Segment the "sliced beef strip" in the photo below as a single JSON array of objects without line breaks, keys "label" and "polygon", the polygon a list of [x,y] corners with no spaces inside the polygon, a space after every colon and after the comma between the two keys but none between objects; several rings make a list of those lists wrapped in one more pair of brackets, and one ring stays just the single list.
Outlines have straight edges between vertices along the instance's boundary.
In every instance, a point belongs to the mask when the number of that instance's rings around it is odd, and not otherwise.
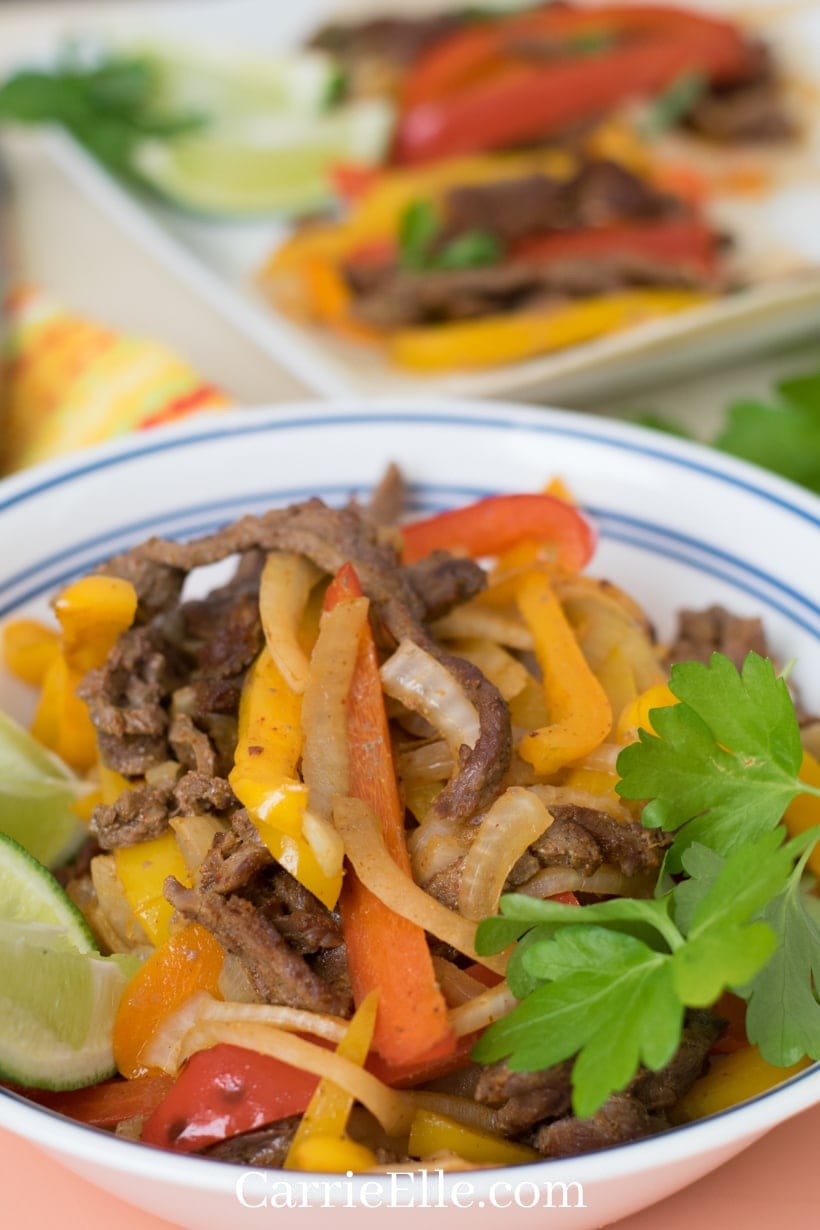
[{"label": "sliced beef strip", "polygon": [[235,1136],[206,1147],[198,1152],[210,1159],[247,1167],[282,1168],[289,1149],[301,1120],[301,1115],[294,1115],[257,1130]]},{"label": "sliced beef strip", "polygon": [[216,834],[210,850],[203,861],[199,874],[200,887],[225,895],[244,889],[261,870],[272,865],[273,857],[263,843],[244,808],[234,812],[231,817],[231,831]]},{"label": "sliced beef strip", "polygon": [[456,557],[445,551],[434,551],[426,558],[404,569],[407,582],[415,592],[422,610],[425,622],[434,620],[446,615],[449,611],[474,597],[486,588],[487,581],[485,571],[471,559]]},{"label": "sliced beef strip", "polygon": [[784,141],[794,138],[796,130],[795,123],[785,110],[779,89],[774,82],[767,81],[706,93],[694,106],[686,121],[698,134],[722,143],[733,144],[749,144]]},{"label": "sliced beef strip", "polygon": [[677,201],[619,164],[604,158],[586,161],[576,175],[568,180],[559,180],[540,174],[485,184],[456,187],[449,192],[445,201],[447,236],[477,229],[489,231],[507,244],[548,230],[605,225],[620,219],[655,220],[679,212],[681,207]]},{"label": "sliced beef strip", "polygon": [[171,787],[142,785],[124,790],[113,804],[100,804],[94,809],[90,826],[102,849],[107,850],[129,846],[158,837],[167,829],[169,821],[173,816],[209,813],[224,817],[240,806],[226,780],[190,771]]},{"label": "sliced beef strip", "polygon": [[564,866],[577,870],[587,877],[600,867],[604,859],[600,845],[586,828],[569,817],[557,817],[554,822],[514,867],[509,878],[519,885],[525,884],[527,877],[525,873],[535,860],[535,872],[546,866]]},{"label": "sliced beef strip", "polygon": [[257,587],[255,591],[232,592],[209,596],[202,600],[185,603],[180,611],[187,634],[200,643],[196,651],[196,673],[209,680],[235,677],[245,671],[261,650],[264,640],[261,622]]},{"label": "sliced beef strip", "polygon": [[217,757],[208,735],[196,726],[189,715],[182,713],[172,719],[169,730],[168,740],[176,758],[183,767],[213,777],[217,772]]},{"label": "sliced beef strip", "polygon": [[703,1010],[689,1010],[680,1046],[670,1062],[658,1072],[643,1069],[632,1083],[628,1092],[649,1110],[654,1113],[667,1111],[677,1103],[703,1073],[709,1052],[725,1030],[726,1022],[712,1012]]},{"label": "sliced beef strip", "polygon": [[290,945],[267,915],[239,894],[225,895],[203,887],[187,889],[170,876],[164,886],[165,897],[183,917],[203,925],[217,938],[226,950],[239,958],[258,993],[269,1003],[282,1004],[317,1012],[345,1015],[350,1011],[350,1004],[338,987],[324,981]]},{"label": "sliced beef strip", "polygon": [[303,955],[307,955],[339,947],[343,942],[340,915],[332,912],[283,868],[277,864],[259,871],[245,887],[242,895],[278,929],[293,950]]},{"label": "sliced beef strip", "polygon": [[626,1094],[615,1094],[592,1117],[582,1120],[569,1116],[541,1126],[533,1135],[532,1142],[535,1148],[547,1158],[569,1157],[601,1150],[654,1134],[667,1126],[663,1120],[652,1116],[643,1104]]},{"label": "sliced beef strip", "polygon": [[532,305],[594,295],[629,287],[654,286],[685,289],[706,285],[708,279],[686,267],[673,268],[667,263],[657,262],[624,251],[593,259],[565,259],[542,262],[515,261],[467,269],[414,272],[397,269],[384,276],[371,292],[359,295],[354,302],[355,315],[367,324],[388,329],[412,325],[476,318],[498,312],[523,310]]},{"label": "sliced beef strip", "polygon": [[136,591],[138,599],[137,623],[147,623],[156,615],[175,606],[179,600],[185,577],[184,571],[135,556],[132,551],[111,558],[98,570],[101,574],[120,578],[131,583]]},{"label": "sliced beef strip", "polygon": [[443,652],[423,627],[424,608],[399,563],[393,546],[379,542],[374,525],[353,506],[334,511],[316,499],[284,509],[274,510],[260,517],[248,516],[214,535],[186,544],[154,539],[135,551],[149,560],[187,571],[254,548],[292,550],[307,557],[332,576],[344,562],[353,562],[364,591],[373,602],[378,623],[393,644],[407,637],[433,654],[460,682],[479,713],[480,735],[475,747],[461,758],[458,771],[433,804],[439,815],[464,819],[490,804],[498,793],[513,751],[508,709],[496,688],[471,664]]},{"label": "sliced beef strip", "polygon": [[510,1070],[505,1060],[487,1067],[480,1075],[474,1095],[476,1100],[497,1109],[497,1128],[500,1133],[511,1136],[520,1135],[545,1119],[555,1119],[567,1114],[571,1106],[571,1079],[572,1061],[567,1061],[537,1072],[515,1072]]},{"label": "sliced beef strip", "polygon": [[173,811],[174,801],[170,789],[144,786],[124,790],[113,804],[99,804],[93,811],[90,827],[102,850],[126,847],[161,836],[168,826],[168,822]]},{"label": "sliced beef strip", "polygon": [[[645,829],[640,823],[623,823],[604,812],[592,808],[566,805],[550,807],[555,822],[530,849],[543,865],[563,864],[563,860],[569,855],[568,866],[577,865],[571,861],[578,853],[578,830],[582,831],[597,844],[600,855],[597,867],[602,862],[612,863],[627,877],[659,868],[670,838],[662,831]],[[562,829],[555,833],[557,826],[563,826],[563,833],[569,840],[562,843]]]},{"label": "sliced beef strip", "polygon": [[107,766],[127,776],[138,776],[169,758],[167,699],[181,681],[183,665],[165,640],[159,627],[153,624],[144,627],[135,626],[121,635],[102,667],[87,673],[78,689],[78,695],[86,701],[92,721],[97,731],[102,758]]},{"label": "sliced beef strip", "polygon": [[375,17],[355,23],[333,23],[319,29],[311,38],[309,46],[329,52],[349,65],[365,58],[387,59],[401,66],[411,63],[436,42],[459,27],[463,20],[458,13],[441,13],[412,17]]},{"label": "sliced beef strip", "polygon": [[765,635],[761,621],[756,617],[746,618],[734,615],[723,606],[714,605],[704,610],[682,610],[679,614],[676,636],[667,653],[667,665],[692,660],[708,664],[713,652],[719,652],[729,657],[736,667],[740,668],[748,652],[753,650],[762,656],[768,655]]},{"label": "sliced beef strip", "polygon": [[406,484],[400,469],[395,463],[390,463],[379,482],[373,490],[366,506],[366,514],[377,527],[388,527],[396,525],[404,512],[407,496]]}]

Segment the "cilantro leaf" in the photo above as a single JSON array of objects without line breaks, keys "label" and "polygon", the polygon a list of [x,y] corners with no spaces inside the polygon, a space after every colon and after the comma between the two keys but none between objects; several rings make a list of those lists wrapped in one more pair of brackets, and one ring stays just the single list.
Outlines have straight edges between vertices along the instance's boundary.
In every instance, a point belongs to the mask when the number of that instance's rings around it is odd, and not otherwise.
[{"label": "cilantro leaf", "polygon": [[398,240],[400,263],[402,268],[412,271],[420,271],[427,267],[435,240],[439,230],[439,223],[435,207],[430,201],[416,200],[409,204],[400,217],[398,231]]},{"label": "cilantro leaf", "polygon": [[725,424],[713,442],[716,447],[732,455],[762,466],[820,494],[820,408],[817,403],[812,408],[801,402],[780,407],[749,401],[739,401],[728,407]]},{"label": "cilantro leaf", "polygon": [[653,800],[643,809],[644,825],[680,831],[666,860],[669,871],[681,871],[683,851],[696,840],[723,854],[777,826],[788,803],[800,792],[820,793],[798,780],[802,751],[794,708],[784,681],[776,676],[771,662],[752,652],[747,657],[740,673],[724,655],[713,654],[709,666],[690,661],[672,667],[669,686],[682,703],[651,712],[655,735],[640,730],[639,741],[622,750],[616,765],[621,778],[615,789],[625,798]]},{"label": "cilantro leaf", "polygon": [[761,916],[778,937],[777,947],[772,957],[743,992],[748,999],[746,1029],[749,1040],[757,1045],[764,1059],[778,1066],[790,1066],[806,1055],[820,1060],[820,1002],[817,997],[820,984],[820,919],[814,915],[801,883],[807,850],[783,891],[766,906]]},{"label": "cilantro leaf", "polygon": [[574,926],[562,929],[553,940],[530,945],[523,960],[531,975],[553,979],[530,994],[513,1012],[493,1025],[475,1045],[472,1057],[484,1063],[507,1057],[513,1071],[545,1068],[579,1053],[574,1074],[573,1109],[581,1118],[593,1114],[611,1093],[627,1085],[642,1061],[657,1069],[669,1061],[680,1040],[683,1009],[673,990],[668,956],[654,950],[631,936],[597,927]]}]

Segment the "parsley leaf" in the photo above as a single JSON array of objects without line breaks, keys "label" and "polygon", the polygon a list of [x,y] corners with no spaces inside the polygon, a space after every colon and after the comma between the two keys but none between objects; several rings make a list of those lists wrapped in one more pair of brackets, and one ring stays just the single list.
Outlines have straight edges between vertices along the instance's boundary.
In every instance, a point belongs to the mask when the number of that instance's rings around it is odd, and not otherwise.
[{"label": "parsley leaf", "polygon": [[504,255],[503,244],[497,235],[485,228],[474,228],[458,235],[444,243],[440,243],[441,228],[436,208],[431,201],[415,200],[407,206],[400,218],[398,228],[399,261],[402,268],[412,272],[447,271],[474,268],[498,263]]},{"label": "parsley leaf", "polygon": [[403,268],[413,271],[420,271],[427,267],[435,240],[439,230],[439,224],[435,208],[430,201],[418,200],[410,203],[400,217],[398,231],[398,240],[400,263]]},{"label": "parsley leaf", "polygon": [[651,137],[661,134],[685,119],[708,88],[709,82],[705,75],[693,71],[682,74],[662,93],[652,100],[647,109],[642,126],[644,136]]},{"label": "parsley leaf", "polygon": [[680,830],[667,857],[668,871],[681,871],[683,853],[692,842],[700,842],[723,854],[777,826],[790,801],[801,791],[820,795],[820,791],[798,780],[802,754],[798,724],[784,679],[776,677],[772,663],[754,652],[748,654],[740,673],[725,656],[713,653],[709,666],[690,661],[672,667],[669,686],[681,703],[651,712],[655,736],[641,729],[638,741],[621,751],[616,765],[621,778],[616,788],[621,797],[652,800],[644,809],[642,820],[647,827],[662,827],[669,831]]},{"label": "parsley leaf", "polygon": [[775,951],[778,940],[770,925],[755,916],[787,883],[795,856],[795,843],[782,844],[783,827],[723,858],[704,847],[694,845],[686,852],[686,868],[691,878],[656,900],[619,899],[578,907],[513,895],[501,899],[502,916],[481,922],[475,942],[479,953],[499,951],[514,939],[519,941],[508,965],[508,982],[521,1001],[511,1014],[490,1026],[473,1049],[472,1057],[482,1063],[506,1058],[512,1070],[542,1069],[577,1055],[573,1070],[573,1109],[581,1118],[593,1114],[612,1093],[628,1085],[642,1064],[656,1071],[670,1061],[681,1042],[685,1008],[711,1005],[727,987],[738,987],[754,979]]},{"label": "parsley leaf", "polygon": [[790,1066],[806,1055],[820,1060],[820,1002],[817,997],[820,984],[820,920],[813,915],[801,881],[808,849],[783,891],[766,906],[761,916],[778,937],[777,947],[771,959],[759,972],[744,993],[748,999],[746,1029],[749,1040],[758,1046],[764,1059],[778,1066]]}]

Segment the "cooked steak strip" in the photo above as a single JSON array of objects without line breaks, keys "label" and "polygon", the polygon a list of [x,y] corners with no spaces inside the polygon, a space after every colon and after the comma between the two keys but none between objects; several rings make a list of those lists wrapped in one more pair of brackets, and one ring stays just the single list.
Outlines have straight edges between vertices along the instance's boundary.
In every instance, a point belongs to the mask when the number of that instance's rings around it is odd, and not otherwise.
[{"label": "cooked steak strip", "polygon": [[208,735],[197,727],[188,714],[180,713],[172,721],[169,729],[168,740],[176,758],[183,767],[211,777],[217,775],[217,757]]},{"label": "cooked steak strip", "polygon": [[389,527],[397,525],[404,511],[407,495],[404,478],[398,466],[391,462],[386,469],[381,479],[372,492],[365,511],[375,525],[381,527]]},{"label": "cooked steak strip", "polygon": [[594,841],[600,853],[596,867],[605,862],[613,864],[627,876],[658,869],[670,840],[663,831],[646,829],[639,823],[622,823],[604,812],[592,808],[567,805],[550,807],[555,822],[530,849],[544,866],[557,865],[575,866],[579,850],[577,843],[579,830]]},{"label": "cooked steak strip", "polygon": [[276,1122],[266,1127],[235,1136],[206,1147],[198,1152],[210,1159],[250,1167],[282,1168],[302,1115],[294,1115]]},{"label": "cooked steak strip", "polygon": [[643,1069],[632,1083],[628,1092],[652,1112],[665,1112],[678,1102],[704,1072],[709,1052],[725,1030],[726,1022],[712,1012],[703,1010],[690,1010],[687,1014],[686,1024],[678,1050],[668,1064],[658,1072]]},{"label": "cooked steak strip", "polygon": [[626,1094],[615,1094],[590,1118],[581,1120],[574,1117],[566,1117],[542,1126],[533,1134],[532,1143],[545,1157],[554,1158],[575,1156],[615,1146],[656,1133],[666,1126],[664,1120],[653,1117],[643,1104]]},{"label": "cooked steak strip", "polygon": [[681,206],[678,201],[619,164],[605,159],[587,161],[570,180],[558,180],[539,173],[521,178],[453,188],[444,200],[448,236],[477,229],[489,231],[507,244],[548,230],[605,225],[623,219],[652,220],[680,213]]},{"label": "cooked steak strip", "polygon": [[364,59],[386,59],[400,66],[410,64],[437,41],[460,26],[463,20],[458,13],[443,13],[412,17],[376,17],[353,23],[334,23],[322,27],[313,35],[308,45],[328,52],[341,59],[349,67]]},{"label": "cooked steak strip", "polygon": [[393,547],[378,541],[374,525],[353,506],[335,510],[314,499],[298,505],[272,511],[260,517],[246,516],[225,530],[187,544],[155,539],[134,551],[148,560],[187,571],[216,562],[238,551],[284,549],[304,555],[332,576],[344,562],[353,562],[363,588],[373,604],[378,623],[395,644],[406,636],[436,656],[461,684],[479,713],[480,735],[475,747],[461,758],[458,772],[437,798],[433,806],[440,815],[455,819],[468,817],[489,804],[496,797],[511,757],[512,741],[508,709],[496,688],[473,665],[443,652],[427,632],[423,622],[425,611],[418,594],[400,565]]},{"label": "cooked steak strip", "polygon": [[474,1095],[476,1100],[497,1109],[497,1126],[500,1133],[513,1136],[519,1135],[543,1120],[558,1118],[567,1114],[571,1106],[571,1080],[572,1060],[567,1061],[544,1070],[533,1072],[511,1072],[505,1060],[489,1066],[480,1075]]},{"label": "cooked steak strip", "polygon": [[748,652],[753,650],[762,656],[769,656],[765,635],[761,621],[757,618],[745,618],[734,615],[723,606],[714,605],[704,610],[683,610],[679,613],[677,634],[667,653],[667,665],[692,660],[708,664],[713,652],[723,653],[740,669]]},{"label": "cooked steak strip", "polygon": [[542,262],[515,261],[468,269],[415,272],[398,269],[388,270],[369,292],[360,294],[353,303],[356,316],[364,322],[380,328],[391,329],[411,325],[470,319],[506,311],[516,311],[550,302],[600,294],[630,287],[659,287],[687,289],[712,284],[705,276],[682,265],[678,268],[626,252],[588,259],[565,259]]},{"label": "cooked steak strip", "polygon": [[473,560],[454,556],[445,551],[434,551],[426,558],[405,568],[405,577],[413,590],[423,611],[423,618],[425,622],[437,619],[445,615],[456,606],[468,601],[486,588],[486,573]]},{"label": "cooked steak strip", "polygon": [[216,834],[209,852],[201,864],[199,875],[200,887],[224,895],[244,889],[258,872],[272,865],[273,857],[263,843],[244,809],[239,809],[231,815],[231,831]]},{"label": "cooked steak strip", "polygon": [[283,1004],[312,1011],[345,1015],[351,1006],[338,989],[325,982],[289,944],[266,913],[238,894],[226,895],[204,888],[187,889],[170,876],[163,887],[166,898],[184,917],[206,927],[220,942],[226,950],[240,959],[254,986],[266,1002]]},{"label": "cooked steak strip", "polygon": [[138,600],[137,623],[147,623],[156,615],[170,609],[178,603],[185,577],[182,570],[146,560],[129,551],[107,561],[98,571],[103,575],[116,577],[130,582],[136,591]]},{"label": "cooked steak strip", "polygon": [[93,811],[90,828],[102,848],[107,850],[129,846],[160,836],[167,828],[170,820],[173,816],[210,813],[224,818],[240,806],[226,780],[194,772],[185,773],[172,787],[155,787],[144,785],[124,790],[113,804],[99,804]]}]

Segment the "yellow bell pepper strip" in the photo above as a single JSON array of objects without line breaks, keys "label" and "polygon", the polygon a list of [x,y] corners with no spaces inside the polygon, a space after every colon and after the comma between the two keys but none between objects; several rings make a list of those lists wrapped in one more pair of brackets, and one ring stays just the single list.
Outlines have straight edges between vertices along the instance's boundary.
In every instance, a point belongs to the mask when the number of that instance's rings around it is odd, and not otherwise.
[{"label": "yellow bell pepper strip", "polygon": [[67,587],[56,600],[54,609],[62,630],[62,651],[69,668],[81,675],[103,664],[118,638],[132,624],[137,608],[137,596],[133,586],[120,578],[104,576],[87,576]]},{"label": "yellow bell pepper strip", "polygon": [[195,993],[205,991],[220,999],[219,984],[225,954],[220,944],[206,929],[196,923],[188,923],[157,948],[126,986],[119,1005],[113,1028],[113,1051],[118,1070],[130,1080],[150,1070],[142,1059],[146,1049],[164,1021]]},{"label": "yellow bell pepper strip", "polygon": [[655,734],[649,716],[651,709],[669,707],[678,703],[678,699],[666,684],[659,684],[651,687],[640,694],[621,712],[616,725],[615,734],[618,741],[622,743],[633,741],[637,738],[637,729],[643,729],[651,734]]},{"label": "yellow bell pepper strip", "polygon": [[84,773],[96,764],[98,757],[96,733],[85,704],[75,693],[81,677],[69,668],[61,653],[47,669],[30,731],[38,741],[51,750],[77,772]]},{"label": "yellow bell pepper strip", "polygon": [[288,686],[267,649],[263,649],[247,675],[240,700],[237,749],[228,782],[246,809],[262,840],[273,856],[306,888],[332,909],[338,900],[342,878],[342,868],[327,874],[302,833],[308,798],[307,786],[298,778],[297,768],[302,752],[301,697]]},{"label": "yellow bell pepper strip", "polygon": [[263,649],[248,673],[240,700],[237,747],[229,781],[233,791],[247,809],[252,818],[296,838],[301,836],[303,818],[308,796],[307,788],[298,778],[297,767],[302,749],[301,716],[301,698],[286,682],[267,649]]},{"label": "yellow bell pepper strip", "polygon": [[163,895],[163,886],[167,877],[173,876],[188,888],[191,884],[191,879],[173,832],[168,831],[157,838],[135,844],[129,847],[117,848],[114,852],[116,871],[131,910],[141,924],[152,944],[159,945],[167,941],[173,908]]},{"label": "yellow bell pepper strip", "polygon": [[[318,1085],[304,1114],[289,1149],[284,1165],[285,1169],[299,1169],[336,1170],[336,1163],[343,1158],[353,1156],[343,1146],[354,1143],[344,1139],[353,1100],[352,1096],[328,1078],[323,1078]],[[363,1067],[372,1041],[378,1004],[378,991],[373,991],[366,996],[357,1010],[337,1048],[337,1054]],[[368,1150],[364,1150],[355,1167],[347,1163],[344,1168],[365,1169],[375,1163],[375,1156]]]},{"label": "yellow bell pepper strip", "polygon": [[[801,794],[794,798],[787,808],[784,817],[784,823],[791,836],[795,836],[820,823],[820,797]],[[820,787],[820,763],[809,751],[804,751],[799,778],[810,786]],[[807,865],[814,875],[820,877],[820,845],[816,845],[807,861]]]},{"label": "yellow bell pepper strip", "polygon": [[6,667],[17,679],[34,686],[41,686],[48,668],[60,653],[58,632],[39,621],[30,619],[20,619],[10,622],[3,630],[3,659]]},{"label": "yellow bell pepper strip", "polygon": [[647,289],[626,291],[580,299],[566,305],[545,310],[493,315],[466,322],[444,323],[398,329],[390,337],[388,347],[391,360],[413,370],[430,372],[469,368],[481,368],[519,361],[549,353],[660,317],[677,313],[706,303],[711,296],[701,291]]},{"label": "yellow bell pepper strip", "polygon": [[295,1168],[304,1171],[343,1174],[365,1172],[376,1166],[377,1162],[376,1155],[366,1146],[352,1140],[317,1134],[308,1138],[299,1146]]},{"label": "yellow bell pepper strip", "polygon": [[134,788],[137,783],[132,782],[121,774],[105,765],[100,763],[99,770],[100,791],[102,795],[102,803],[111,804],[115,803],[123,791]]},{"label": "yellow bell pepper strip", "polygon": [[51,662],[43,678],[41,695],[32,727],[34,736],[78,771],[86,771],[97,762],[96,734],[84,702],[76,696],[76,690],[84,674],[89,670],[102,665],[120,634],[132,624],[137,606],[137,596],[131,583],[112,577],[90,576],[73,583],[60,594],[55,604],[55,612],[61,627],[59,655]]},{"label": "yellow bell pepper strip", "polygon": [[411,1156],[424,1160],[444,1151],[452,1152],[466,1161],[485,1166],[517,1165],[536,1160],[540,1157],[536,1150],[525,1145],[514,1143],[486,1131],[466,1126],[445,1115],[425,1109],[419,1109],[415,1114],[409,1136],[408,1151]]},{"label": "yellow bell pepper strip", "polygon": [[672,1110],[673,1122],[682,1123],[703,1118],[734,1106],[758,1095],[788,1079],[808,1067],[814,1061],[806,1058],[789,1067],[777,1067],[766,1062],[754,1045],[714,1058],[708,1073],[697,1081]]},{"label": "yellow bell pepper strip", "polygon": [[548,775],[589,753],[608,737],[612,723],[611,707],[604,691],[583,656],[571,627],[545,573],[533,572],[521,582],[518,598],[519,609],[534,638],[535,652],[542,674],[545,697],[550,720],[549,724],[524,736],[519,743],[518,754],[534,767],[539,774]]}]

